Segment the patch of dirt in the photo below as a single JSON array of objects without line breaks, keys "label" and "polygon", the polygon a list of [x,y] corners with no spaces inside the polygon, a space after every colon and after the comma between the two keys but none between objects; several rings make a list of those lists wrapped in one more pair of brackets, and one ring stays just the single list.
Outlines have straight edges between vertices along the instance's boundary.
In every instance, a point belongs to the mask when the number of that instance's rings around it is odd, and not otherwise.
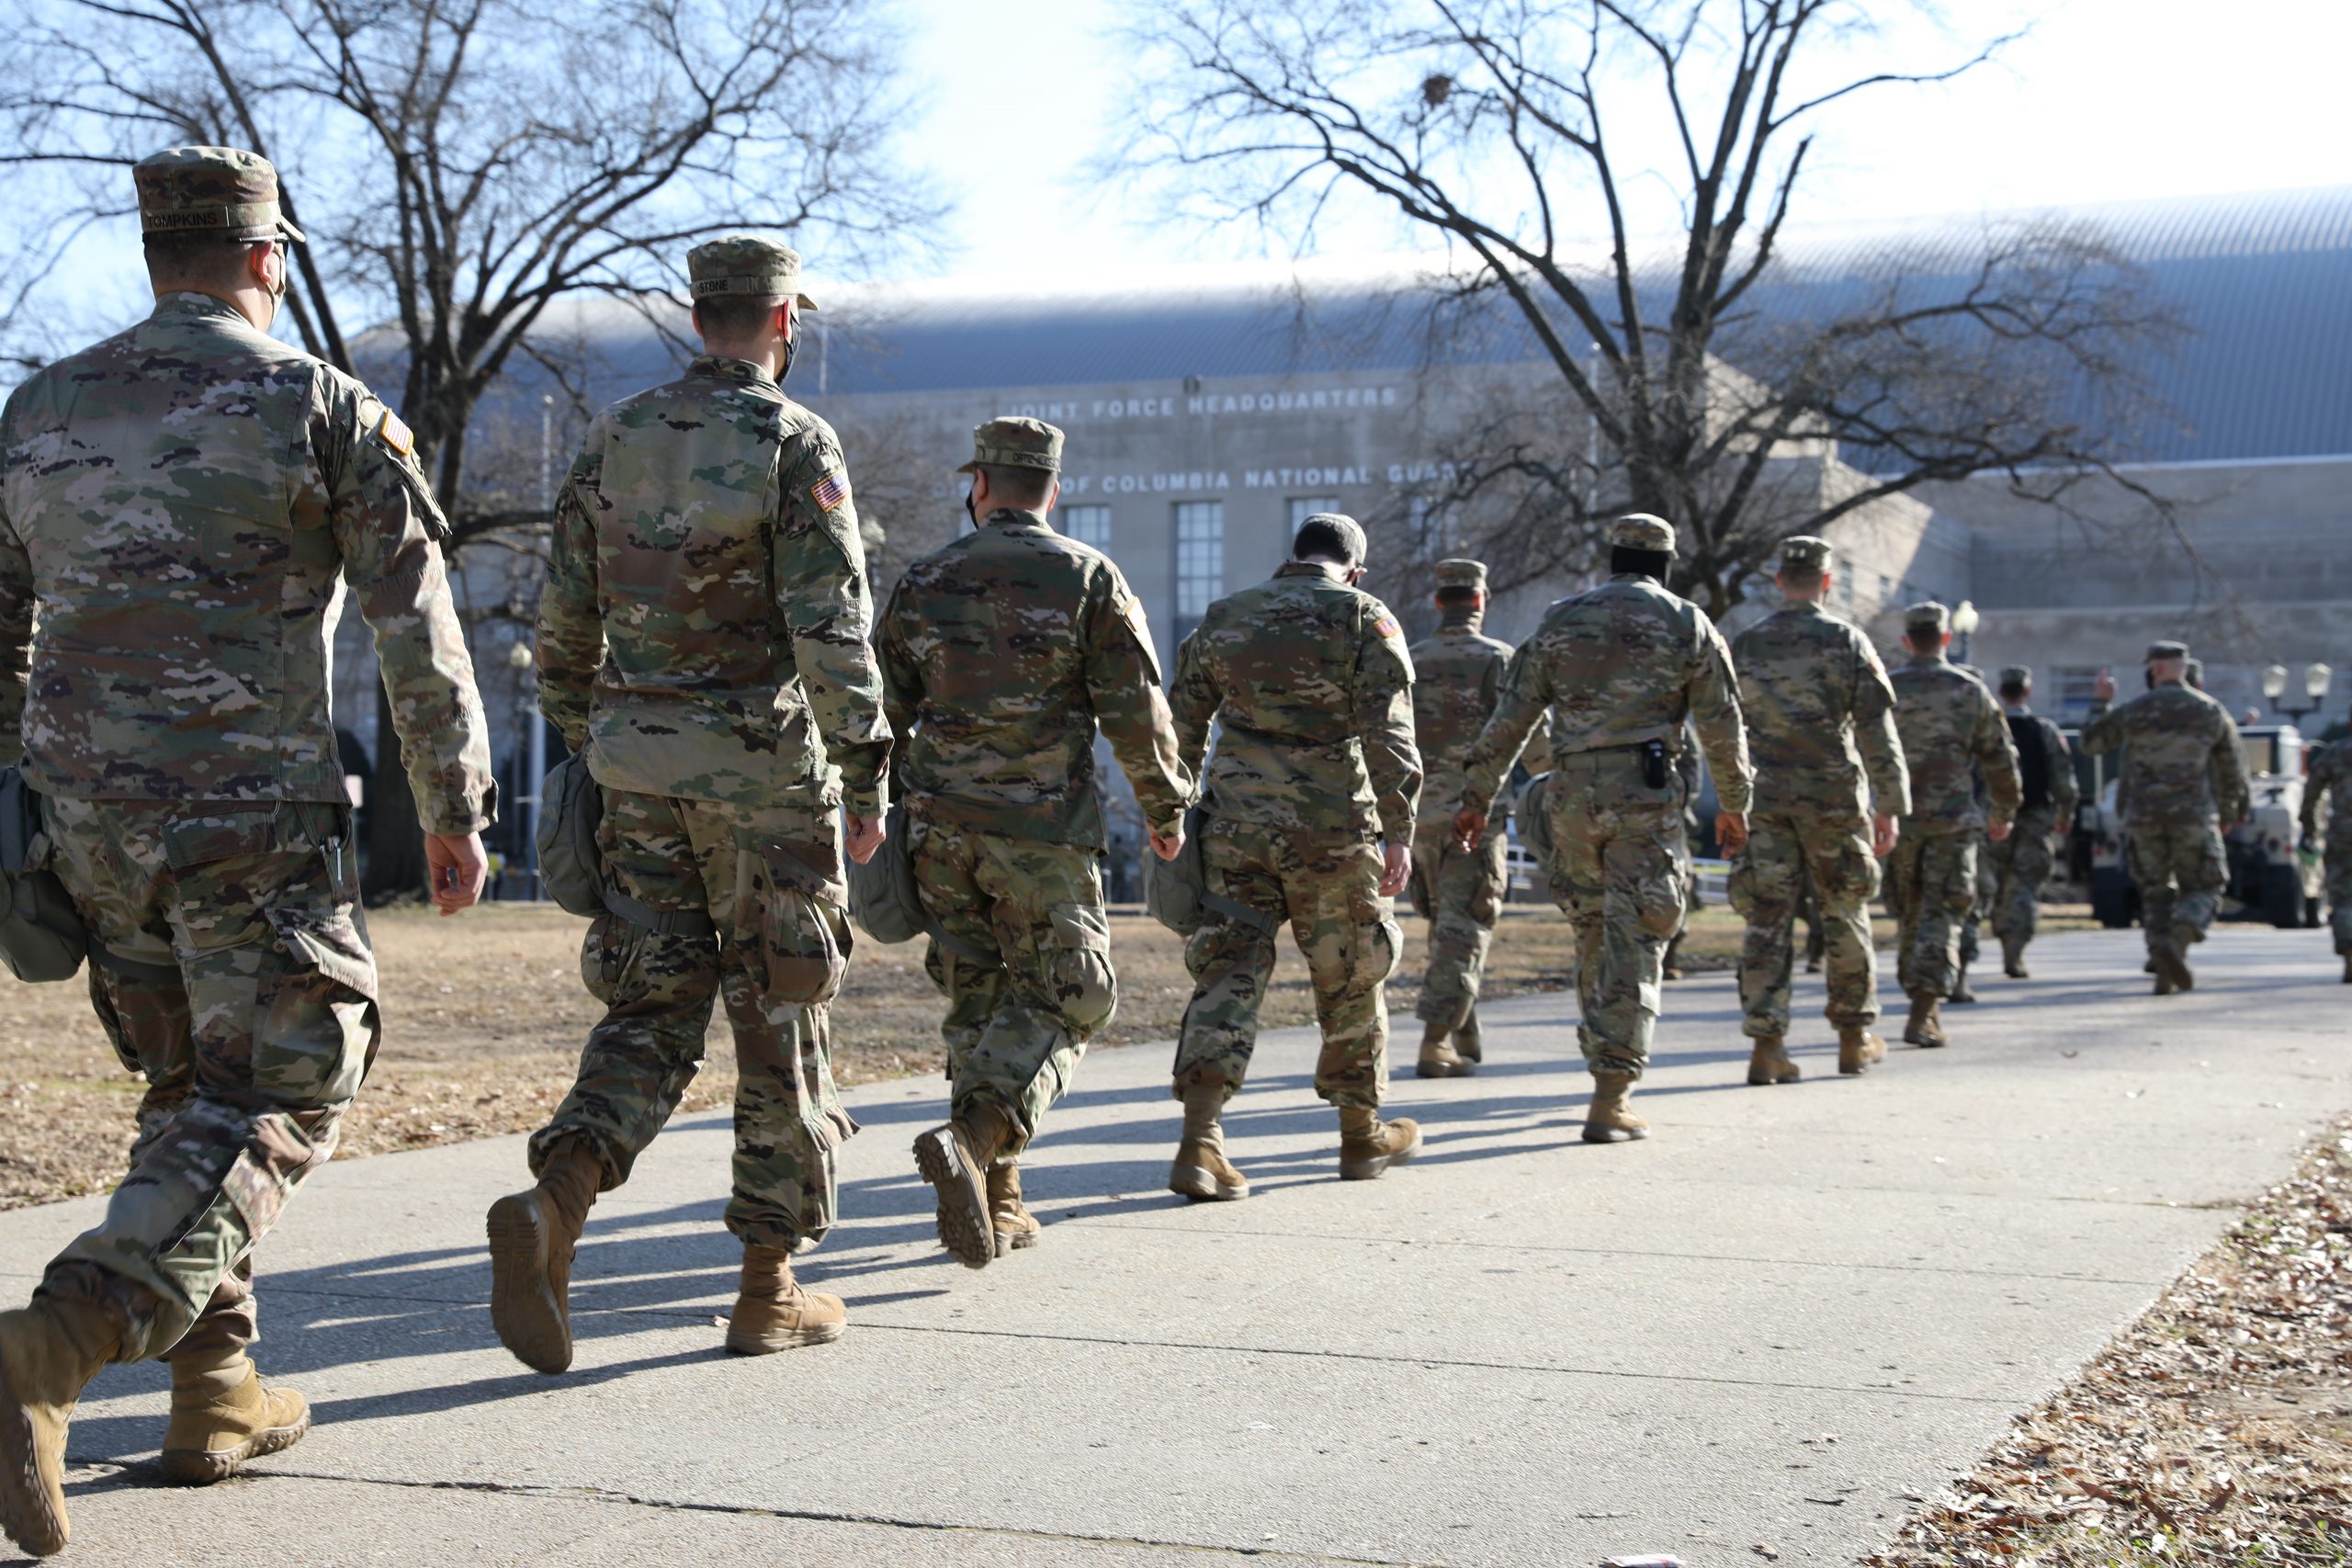
[{"label": "patch of dirt", "polygon": [[1871,1568],[1920,1568],[2000,1563],[2078,1568],[2165,1564],[2309,1565],[2352,1563],[2352,1116],[2340,1117],[2290,1179],[2269,1190],[2238,1225],[2056,1396],[2024,1416],[1973,1472],[1905,1524],[1890,1548],[1861,1560]]}]

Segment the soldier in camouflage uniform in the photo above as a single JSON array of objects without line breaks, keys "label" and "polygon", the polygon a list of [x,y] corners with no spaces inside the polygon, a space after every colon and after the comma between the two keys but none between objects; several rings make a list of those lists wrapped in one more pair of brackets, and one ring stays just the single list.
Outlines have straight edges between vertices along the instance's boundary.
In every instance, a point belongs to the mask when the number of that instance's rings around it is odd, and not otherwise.
[{"label": "soldier in camouflage uniform", "polygon": [[767,238],[732,234],[694,248],[687,261],[700,353],[678,379],[620,400],[594,420],[560,490],[537,627],[542,710],[593,774],[604,808],[598,834],[607,907],[586,931],[582,978],[607,1011],[590,1032],[572,1089],[528,1145],[535,1187],[500,1200],[489,1212],[493,1324],[507,1348],[539,1371],[562,1371],[572,1357],[567,1292],[573,1252],[594,1198],[624,1183],[699,1069],[715,1000],[723,998],[738,1058],[732,1190],[724,1222],[743,1245],[741,1287],[724,1341],[731,1352],[753,1355],[839,1339],[846,1321],[840,1298],[804,1291],[793,1279],[789,1255],[818,1244],[836,1219],[836,1147],[855,1130],[831,1081],[827,1007],[850,945],[836,806],[847,806],[850,852],[864,862],[880,843],[888,742],[861,536],[841,447],[830,425],[783,392],[806,297],[797,253]]},{"label": "soldier in camouflage uniform", "polygon": [[2124,746],[2118,795],[2129,803],[2124,818],[2129,867],[2142,896],[2146,943],[2155,976],[2154,994],[2163,997],[2194,986],[2186,951],[2205,937],[2228,879],[2224,835],[2248,816],[2251,792],[2236,726],[2220,703],[2186,683],[2188,649],[2177,641],[2158,641],[2147,650],[2148,692],[2121,706],[2109,708],[2116,692],[2112,677],[2102,673],[2096,687],[2093,716],[2081,735],[2085,751],[2094,756]]},{"label": "soldier in camouflage uniform", "polygon": [[916,1141],[918,1167],[937,1190],[940,1240],[971,1268],[1035,1241],[1040,1228],[1023,1202],[1017,1160],[1070,1081],[1090,1036],[1111,1019],[1117,998],[1098,863],[1106,842],[1093,746],[1098,723],[1133,784],[1155,852],[1170,858],[1180,849],[1191,781],[1176,760],[1176,740],[1143,607],[1107,556],[1054,532],[1047,516],[1057,496],[1064,433],[1032,418],[998,418],[976,429],[967,500],[976,529],[911,565],[892,592],[877,637],[889,722],[900,743],[899,780],[910,811],[910,848],[922,904],[934,928],[926,967],[944,997],[952,1119]]},{"label": "soldier in camouflage uniform", "polygon": [[1555,603],[1511,661],[1502,701],[1464,763],[1464,784],[1456,838],[1470,844],[1482,833],[1495,794],[1545,710],[1550,710],[1554,771],[1544,795],[1555,841],[1554,880],[1578,940],[1579,1042],[1596,1085],[1582,1137],[1602,1144],[1645,1136],[1647,1124],[1626,1106],[1632,1087],[1645,1070],[1659,1006],[1663,953],[1684,915],[1682,884],[1690,853],[1683,823],[1685,786],[1673,763],[1688,720],[1696,727],[1723,805],[1714,826],[1726,854],[1737,854],[1746,842],[1752,781],[1736,682],[1724,642],[1704,613],[1661,586],[1672,565],[1675,538],[1670,524],[1637,513],[1610,525],[1611,581],[1588,592]]},{"label": "soldier in camouflage uniform", "polygon": [[[1949,611],[1933,601],[1908,607],[1905,618],[1908,660],[1892,671],[1896,725],[1909,774],[1912,810],[1903,819],[1889,870],[1889,907],[1898,921],[1898,976],[1912,1005],[1904,1037],[1910,1043],[1932,1048],[1947,1044],[1939,1005],[1955,987],[1961,930],[1973,898],[1977,834],[2004,840],[2018,809],[2020,787],[2016,755],[1997,705],[1984,685],[1945,659],[1951,637]],[[1990,795],[1989,821],[1975,790],[1979,770]]]},{"label": "soldier in camouflage uniform", "polygon": [[2352,985],[2352,734],[2316,750],[2309,760],[2300,818],[2301,848],[2323,853],[2325,898],[2328,904],[2335,952],[2344,958],[2344,982]]},{"label": "soldier in camouflage uniform", "polygon": [[1800,536],[1783,541],[1777,580],[1787,605],[1738,635],[1732,646],[1757,777],[1747,847],[1732,866],[1729,892],[1747,925],[1739,966],[1745,1032],[1754,1042],[1747,1081],[1753,1086],[1793,1081],[1801,1075],[1784,1048],[1791,1010],[1791,973],[1797,904],[1808,875],[1818,895],[1828,968],[1826,1015],[1838,1032],[1840,1073],[1857,1075],[1885,1055],[1884,1042],[1870,1029],[1880,1014],[1869,905],[1881,885],[1880,863],[1895,846],[1897,819],[1911,809],[1908,776],[1894,718],[1894,696],[1883,663],[1866,636],[1822,608],[1831,580],[1831,546],[1816,536]]},{"label": "soldier in camouflage uniform", "polygon": [[1436,566],[1439,631],[1411,649],[1415,735],[1426,772],[1413,849],[1412,903],[1430,922],[1429,960],[1416,1010],[1425,1028],[1416,1072],[1423,1078],[1471,1075],[1482,1056],[1475,1007],[1487,955],[1508,887],[1507,836],[1499,822],[1491,825],[1474,852],[1464,854],[1453,845],[1453,817],[1459,805],[1462,761],[1497,704],[1511,648],[1480,632],[1487,599],[1485,566],[1475,559],[1448,559]]},{"label": "soldier in camouflage uniform", "polygon": [[[1275,932],[1285,919],[1309,970],[1323,1042],[1316,1074],[1317,1092],[1339,1111],[1340,1178],[1368,1179],[1417,1153],[1421,1134],[1412,1120],[1380,1121],[1387,1077],[1385,985],[1402,955],[1390,900],[1407,884],[1422,769],[1412,729],[1413,668],[1399,624],[1385,604],[1359,589],[1367,548],[1363,530],[1348,517],[1317,513],[1297,529],[1291,559],[1268,581],[1216,602],[1180,649],[1171,701],[1182,763],[1204,783],[1206,890],[1218,900],[1186,946],[1194,986],[1175,1055],[1173,1092],[1186,1110],[1170,1188],[1193,1200],[1245,1198],[1248,1180],[1224,1156],[1220,1108],[1241,1087],[1255,1045],[1260,1006],[1275,962]],[[1201,771],[1213,724],[1219,726],[1216,754]]]},{"label": "soldier in camouflage uniform", "polygon": [[2035,933],[2041,895],[2073,824],[2080,793],[2071,751],[2059,727],[2031,710],[2032,672],[2028,667],[2012,665],[2000,670],[1998,694],[2019,761],[2022,802],[2009,838],[1987,841],[1982,849],[1995,874],[1995,887],[1987,905],[1994,932],[2001,943],[2005,974],[2011,978],[2030,978],[2023,961],[2024,950]]},{"label": "soldier in camouflage uniform", "polygon": [[61,1550],[68,1533],[60,1480],[66,1422],[78,1392],[106,1361],[164,1358],[172,1366],[172,1412],[161,1461],[167,1481],[209,1483],[301,1438],[310,1418],[300,1394],[263,1387],[245,1350],[256,1337],[251,1255],[297,1187],[326,1160],[378,1047],[377,975],[357,903],[352,833],[330,705],[331,619],[344,586],[372,628],[444,914],[473,903],[486,869],[478,835],[495,809],[483,716],[439,547],[448,534],[401,421],[361,383],[267,335],[299,232],[280,216],[276,172],[250,152],[184,146],[144,159],[134,171],[156,308],[145,321],[28,378],[0,414],[0,750],[41,798],[48,858],[91,935],[90,998],[124,1066],[147,1077],[130,1166],[102,1220],[51,1262],[30,1306],[0,1315],[0,1527],[37,1555]]}]

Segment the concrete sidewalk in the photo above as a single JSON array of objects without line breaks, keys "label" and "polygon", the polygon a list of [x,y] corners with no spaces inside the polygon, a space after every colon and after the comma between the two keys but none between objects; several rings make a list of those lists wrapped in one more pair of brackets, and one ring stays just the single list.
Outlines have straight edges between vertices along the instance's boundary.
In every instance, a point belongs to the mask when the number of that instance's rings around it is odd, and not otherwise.
[{"label": "concrete sidewalk", "polygon": [[[968,1273],[940,1253],[907,1145],[941,1111],[936,1081],[875,1086],[850,1097],[865,1131],[846,1150],[842,1224],[804,1274],[849,1299],[852,1330],[841,1345],[745,1361],[718,1349],[738,1249],[719,1225],[729,1141],[721,1117],[682,1121],[594,1213],[575,1280],[576,1367],[553,1380],[522,1370],[490,1335],[482,1211],[523,1179],[519,1139],[335,1164],[314,1180],[262,1252],[266,1368],[313,1399],[318,1429],[247,1480],[190,1494],[154,1483],[164,1401],[160,1368],[109,1371],[74,1424],[74,1562],[1196,1563],[1228,1560],[1588,1565],[1612,1552],[1671,1551],[1692,1564],[1847,1561],[1871,1545],[2151,1301],[2352,1092],[2348,999],[2322,933],[2230,928],[2201,950],[2195,994],[2149,999],[2136,933],[2072,935],[2037,944],[2032,983],[1987,978],[1941,1053],[1901,1047],[1867,1078],[1841,1081],[1818,1017],[1799,1025],[1804,1084],[1747,1089],[1730,976],[1675,984],[1641,1107],[1657,1131],[1646,1144],[1594,1149],[1574,1141],[1589,1080],[1573,1069],[1572,998],[1531,997],[1486,1010],[1489,1065],[1479,1078],[1424,1085],[1409,1077],[1414,1022],[1400,1019],[1394,1109],[1423,1118],[1430,1143],[1414,1165],[1371,1185],[1334,1180],[1335,1122],[1310,1092],[1311,1043],[1297,1030],[1269,1036],[1228,1131],[1258,1194],[1244,1204],[1188,1206],[1161,1190],[1177,1121],[1158,1046],[1098,1054],[1035,1151],[1029,1194],[1047,1227],[1040,1247]],[[0,1216],[10,1301],[98,1207],[81,1201]]]}]

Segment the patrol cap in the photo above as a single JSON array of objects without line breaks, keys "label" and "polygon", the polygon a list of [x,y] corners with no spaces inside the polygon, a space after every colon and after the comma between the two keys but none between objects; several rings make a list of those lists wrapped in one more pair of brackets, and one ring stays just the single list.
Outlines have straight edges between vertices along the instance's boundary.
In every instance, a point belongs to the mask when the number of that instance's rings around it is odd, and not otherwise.
[{"label": "patrol cap", "polygon": [[1909,605],[1903,614],[1906,635],[1940,636],[1950,630],[1950,610],[1939,602],[1927,601]]},{"label": "patrol cap", "polygon": [[1487,571],[1483,562],[1475,559],[1456,558],[1439,561],[1434,568],[1437,585],[1440,590],[1466,589],[1484,592],[1487,586]]},{"label": "patrol cap", "polygon": [[1998,684],[2003,687],[2029,687],[2032,684],[2033,672],[2030,667],[2019,665],[2003,666],[1998,672]]},{"label": "patrol cap", "polygon": [[967,474],[981,465],[1033,468],[1059,473],[1064,434],[1057,426],[1029,417],[1001,416],[974,427],[974,457],[956,471]]},{"label": "patrol cap", "polygon": [[1346,547],[1348,563],[1351,565],[1364,563],[1368,554],[1368,542],[1363,530],[1353,519],[1340,513],[1317,513],[1304,519],[1294,536],[1293,556],[1297,558],[1300,540],[1308,528],[1320,525],[1329,527],[1337,534]]},{"label": "patrol cap", "polygon": [[801,289],[801,261],[796,251],[777,241],[752,233],[736,233],[720,236],[693,248],[687,257],[691,298],[695,299],[731,295],[795,299],[802,310],[816,311],[819,305]]},{"label": "patrol cap", "polygon": [[1607,538],[1611,547],[1669,554],[1676,550],[1676,535],[1672,525],[1652,514],[1635,513],[1616,519],[1609,526]]},{"label": "patrol cap", "polygon": [[2187,660],[2189,656],[2188,647],[2183,642],[2173,640],[2159,640],[2150,644],[2145,656],[2145,661],[2152,662],[2167,660]]},{"label": "patrol cap", "polygon": [[211,234],[230,243],[282,239],[302,243],[307,237],[281,214],[279,180],[272,164],[256,153],[236,148],[188,145],[171,148],[139,160],[133,169],[142,235]]},{"label": "patrol cap", "polygon": [[1783,574],[1803,573],[1817,574],[1826,572],[1829,568],[1834,547],[1826,539],[1812,536],[1797,536],[1784,539],[1781,547],[1779,570]]}]

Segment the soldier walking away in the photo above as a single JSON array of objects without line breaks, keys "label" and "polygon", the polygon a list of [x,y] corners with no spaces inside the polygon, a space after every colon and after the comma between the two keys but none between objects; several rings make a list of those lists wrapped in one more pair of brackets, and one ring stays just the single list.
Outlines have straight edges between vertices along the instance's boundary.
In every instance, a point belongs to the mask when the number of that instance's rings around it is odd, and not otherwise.
[{"label": "soldier walking away", "polygon": [[1816,892],[1828,968],[1826,1015],[1838,1035],[1840,1073],[1856,1076],[1885,1055],[1885,1042],[1871,1029],[1881,1013],[1869,905],[1880,888],[1882,862],[1895,847],[1898,819],[1911,811],[1909,779],[1894,717],[1894,694],[1879,655],[1864,634],[1821,607],[1832,583],[1830,544],[1802,535],[1783,541],[1777,578],[1786,606],[1742,632],[1732,643],[1756,779],[1747,846],[1733,864],[1728,892],[1747,923],[1739,972],[1745,1031],[1753,1043],[1747,1082],[1757,1087],[1797,1080],[1801,1073],[1784,1049],[1791,1011],[1791,971],[1797,909],[1808,879]]},{"label": "soldier walking away", "polygon": [[2141,894],[2146,944],[2155,977],[2154,995],[2167,996],[2194,987],[2186,952],[2206,936],[2228,878],[2223,837],[2248,816],[2251,791],[2236,726],[2221,704],[2188,683],[2188,649],[2182,642],[2152,643],[2145,656],[2149,690],[2119,707],[2110,707],[2116,691],[2113,677],[2102,671],[2095,686],[2093,716],[2082,732],[2083,749],[2093,756],[2124,747],[2120,781],[2129,870]]},{"label": "soldier walking away", "polygon": [[1134,785],[1155,853],[1170,859],[1180,851],[1191,783],[1182,767],[1144,610],[1114,563],[1096,550],[1055,533],[1047,517],[1058,493],[1064,433],[1032,418],[998,418],[976,428],[967,501],[976,528],[909,568],[892,593],[876,636],[919,896],[933,932],[925,966],[944,998],[952,1118],[916,1141],[918,1168],[937,1190],[940,1241],[969,1268],[1036,1242],[1040,1228],[1023,1202],[1018,1159],[1071,1080],[1088,1039],[1112,1017],[1117,999],[1099,866],[1107,841],[1093,748],[1098,722]]},{"label": "soldier walking away", "polygon": [[2323,853],[2324,892],[2329,909],[2335,950],[2344,959],[2344,983],[2352,985],[2352,733],[2315,751],[2309,762],[2300,818],[2301,849]]},{"label": "soldier walking away", "polygon": [[2027,667],[2011,665],[2000,670],[1998,693],[2018,761],[2022,794],[2018,814],[2008,839],[1986,842],[1985,850],[1996,884],[1989,904],[1994,932],[2001,945],[2005,976],[2017,979],[2030,978],[2023,953],[2036,932],[2041,895],[2074,820],[2080,793],[2071,752],[2059,727],[2031,710],[2032,671]]},{"label": "soldier walking away", "polygon": [[1482,833],[1494,795],[1544,713],[1550,711],[1554,773],[1543,795],[1555,842],[1554,885],[1578,937],[1579,1043],[1596,1083],[1582,1137],[1592,1144],[1645,1137],[1647,1124],[1627,1108],[1632,1088],[1645,1067],[1658,1010],[1664,950],[1683,918],[1682,879],[1690,855],[1683,823],[1686,787],[1674,764],[1687,718],[1696,728],[1723,804],[1714,826],[1725,854],[1736,855],[1746,844],[1752,781],[1736,682],[1724,642],[1705,613],[1662,587],[1675,556],[1674,528],[1660,518],[1636,513],[1610,525],[1611,580],[1589,592],[1555,603],[1512,660],[1501,704],[1465,761],[1463,804],[1455,823],[1458,842],[1474,843]]},{"label": "soldier walking away", "polygon": [[879,846],[888,739],[869,634],[871,606],[862,545],[842,452],[830,425],[783,392],[807,298],[796,252],[758,235],[729,235],[694,248],[687,260],[695,328],[704,348],[678,379],[620,400],[594,421],[560,492],[537,628],[542,709],[595,780],[605,908],[586,931],[582,976],[606,1014],[590,1032],[572,1089],[528,1146],[535,1185],[492,1206],[492,1319],[503,1344],[537,1371],[560,1372],[572,1359],[568,1290],[576,1245],[595,1196],[622,1185],[698,1071],[715,1001],[723,997],[740,1067],[728,1229],[743,1242],[741,1289],[725,1337],[728,1350],[752,1355],[839,1339],[846,1320],[840,1298],[802,1290],[789,1258],[819,1243],[835,1220],[835,1149],[855,1128],[833,1089],[825,1004],[838,987],[850,943],[836,807],[846,800],[849,852],[863,862]]},{"label": "soldier walking away", "polygon": [[1414,871],[1409,888],[1414,908],[1430,921],[1428,963],[1416,1010],[1425,1028],[1416,1072],[1422,1077],[1464,1077],[1475,1073],[1482,1053],[1476,1007],[1489,946],[1508,887],[1507,836],[1499,822],[1491,825],[1474,850],[1465,853],[1453,845],[1453,818],[1461,799],[1462,762],[1498,701],[1511,646],[1480,632],[1487,604],[1487,569],[1480,561],[1457,558],[1438,562],[1435,601],[1442,615],[1438,632],[1412,648],[1414,732],[1426,771],[1413,846]]},{"label": "soldier walking away", "polygon": [[[2005,840],[2018,807],[2020,787],[2016,755],[1998,706],[1981,682],[1945,659],[1951,637],[1949,611],[1938,602],[1913,604],[1905,613],[1906,661],[1891,671],[1897,730],[1909,773],[1911,803],[1889,863],[1889,905],[1898,922],[1898,976],[1912,1006],[1903,1038],[1915,1045],[1938,1048],[1949,1043],[1940,1021],[1940,1001],[1955,988],[1962,926],[1973,899],[1978,834]],[[1989,814],[1978,798],[1976,778],[1980,771],[1990,799]]]},{"label": "soldier walking away", "polygon": [[[1171,698],[1182,762],[1204,782],[1203,856],[1210,901],[1207,920],[1189,940],[1185,958],[1196,987],[1182,1021],[1172,1090],[1184,1106],[1183,1132],[1170,1174],[1170,1190],[1196,1201],[1246,1198],[1248,1180],[1224,1154],[1220,1110],[1242,1085],[1255,1044],[1261,1004],[1275,962],[1275,932],[1285,919],[1308,968],[1322,1039],[1316,1091],[1339,1111],[1340,1178],[1367,1180],[1410,1158],[1421,1145],[1416,1122],[1379,1118],[1387,1083],[1385,984],[1402,955],[1390,899],[1407,885],[1422,769],[1413,730],[1413,666],[1397,620],[1385,605],[1356,586],[1365,571],[1366,536],[1351,518],[1317,513],[1296,530],[1291,558],[1266,582],[1216,602],[1180,649]],[[1201,772],[1213,722],[1219,726],[1216,753]]]},{"label": "soldier walking away", "polygon": [[82,1389],[107,1361],[167,1360],[173,1392],[160,1468],[170,1483],[208,1483],[302,1438],[310,1416],[300,1394],[263,1385],[246,1351],[257,1336],[252,1254],[299,1185],[327,1160],[378,1047],[377,974],[356,899],[353,837],[330,708],[331,618],[344,586],[371,627],[444,915],[474,903],[487,870],[480,837],[495,807],[482,710],[439,547],[448,533],[400,420],[359,382],[267,335],[300,232],[281,217],[276,171],[254,152],[182,146],[143,159],[133,171],[155,310],[143,322],[30,376],[0,413],[0,761],[22,752],[21,783],[36,792],[49,859],[88,936],[92,1005],[123,1063],[147,1077],[128,1171],[100,1222],[51,1261],[29,1306],[0,1314],[0,1527],[36,1556],[62,1550],[69,1530],[61,1482],[67,1422]]}]

